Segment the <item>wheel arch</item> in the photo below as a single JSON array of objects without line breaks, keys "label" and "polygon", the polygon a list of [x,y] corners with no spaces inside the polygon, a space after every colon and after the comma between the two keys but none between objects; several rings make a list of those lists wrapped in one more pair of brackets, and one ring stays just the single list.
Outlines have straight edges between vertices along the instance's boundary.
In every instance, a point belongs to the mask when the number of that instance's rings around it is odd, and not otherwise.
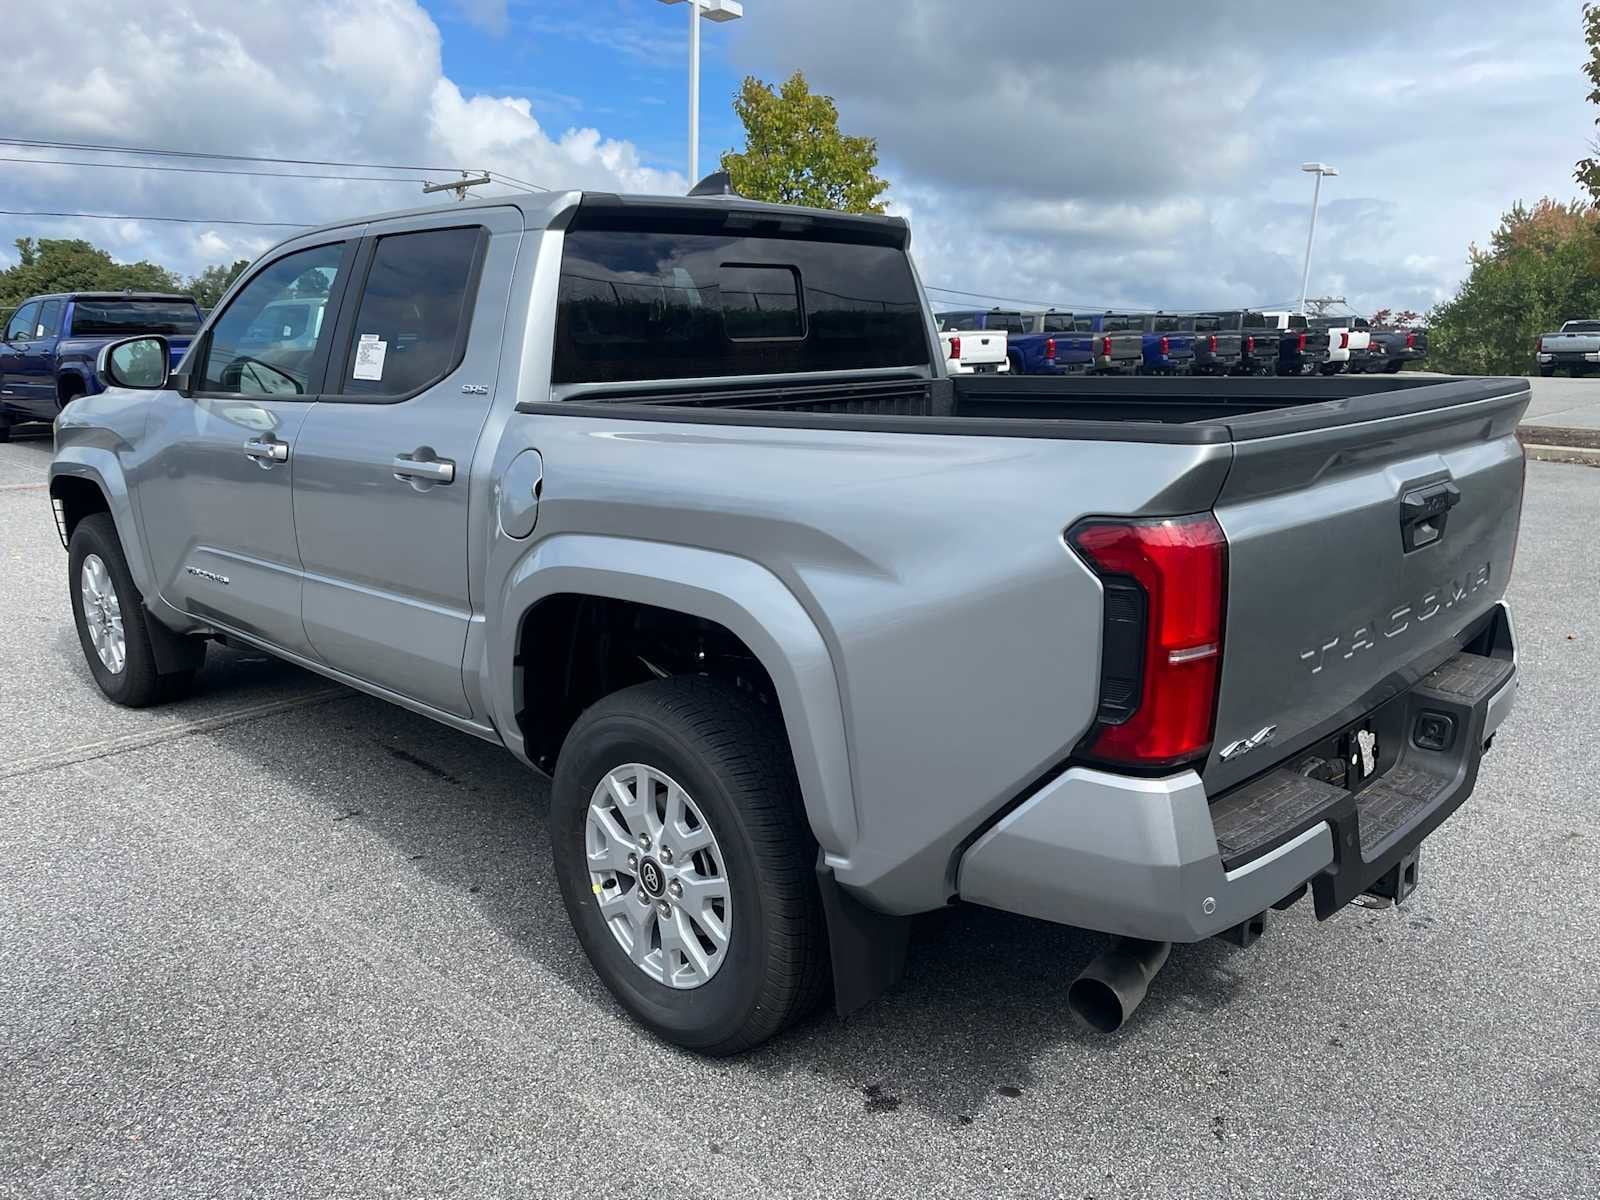
[{"label": "wheel arch", "polygon": [[51,465],[48,484],[52,505],[58,512],[58,530],[65,546],[78,522],[93,512],[102,511],[111,515],[135,584],[146,598],[156,596],[147,556],[120,466],[111,451],[89,446],[74,446],[58,450]]},{"label": "wheel arch", "polygon": [[809,825],[828,859],[845,862],[856,840],[857,824],[843,709],[832,660],[819,630],[792,592],[772,573],[750,560],[710,550],[616,537],[564,534],[541,541],[507,576],[488,662],[489,685],[501,734],[512,751],[533,762],[519,719],[528,689],[542,686],[541,678],[526,679],[524,666],[531,658],[522,640],[537,624],[540,605],[558,596],[575,596],[642,606],[688,617],[725,631],[750,653],[771,683],[791,750]]}]

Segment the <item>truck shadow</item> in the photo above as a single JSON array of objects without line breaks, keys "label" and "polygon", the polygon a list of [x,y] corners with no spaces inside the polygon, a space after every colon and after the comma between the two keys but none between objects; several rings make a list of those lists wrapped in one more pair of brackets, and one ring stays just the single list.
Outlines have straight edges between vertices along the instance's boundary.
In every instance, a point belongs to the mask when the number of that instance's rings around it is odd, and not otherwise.
[{"label": "truck shadow", "polygon": [[[1243,980],[1223,965],[1227,950],[1217,944],[1178,948],[1129,1031],[1108,1038],[1080,1028],[1064,1005],[1067,984],[1108,939],[1100,935],[972,907],[960,907],[918,919],[906,978],[889,995],[845,1020],[825,1010],[767,1046],[727,1065],[683,1055],[685,1068],[704,1073],[709,1083],[729,1069],[757,1073],[774,1086],[802,1071],[837,1085],[841,1104],[856,1105],[868,1121],[905,1105],[963,1126],[992,1108],[1018,1102],[1032,1089],[1082,1075],[1111,1077],[1110,1059],[1140,1050],[1139,1029],[1177,1008],[1210,1012],[1226,1005]],[[411,871],[458,895],[467,894],[482,917],[524,956],[568,984],[601,1026],[627,1019],[592,972],[567,923],[552,870],[546,826],[547,783],[500,750],[354,692],[349,699],[277,718],[307,727],[266,736],[248,724],[204,734],[258,760],[263,773],[281,775],[303,801],[317,805],[332,830],[346,820],[391,842]],[[320,747],[340,746],[338,761],[318,765],[314,754],[287,765],[271,749],[313,735]],[[1085,1086],[1086,1113],[1101,1098]]]}]

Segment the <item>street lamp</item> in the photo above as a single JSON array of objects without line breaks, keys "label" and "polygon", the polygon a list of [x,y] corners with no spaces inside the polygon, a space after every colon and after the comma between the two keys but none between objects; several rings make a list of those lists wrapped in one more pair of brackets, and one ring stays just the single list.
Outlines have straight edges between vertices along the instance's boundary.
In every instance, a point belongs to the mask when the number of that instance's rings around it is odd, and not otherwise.
[{"label": "street lamp", "polygon": [[1321,178],[1339,175],[1338,169],[1321,162],[1301,163],[1300,169],[1304,172],[1316,174],[1312,212],[1304,265],[1301,294],[1300,313],[1305,314],[1311,255],[1315,232],[1317,211],[1320,194]]},{"label": "street lamp", "polygon": [[[700,32],[697,18],[701,16],[717,22],[727,22],[743,17],[742,0],[689,0],[689,147],[688,173],[690,187],[694,186],[698,179]],[[684,0],[659,0],[665,4],[680,3]]]}]

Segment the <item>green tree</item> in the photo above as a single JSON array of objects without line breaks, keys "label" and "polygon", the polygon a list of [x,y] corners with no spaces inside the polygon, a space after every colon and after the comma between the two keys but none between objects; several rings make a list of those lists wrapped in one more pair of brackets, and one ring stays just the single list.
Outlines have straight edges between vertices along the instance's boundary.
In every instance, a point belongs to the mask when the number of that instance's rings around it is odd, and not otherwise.
[{"label": "green tree", "polygon": [[[1589,55],[1582,70],[1592,85],[1587,97],[1591,103],[1600,105],[1600,4],[1586,3],[1583,8],[1583,27]],[[1574,170],[1574,179],[1585,189],[1595,204],[1600,204],[1600,159],[1591,156],[1578,161]],[[1600,154],[1600,142],[1591,138],[1590,147],[1593,154]],[[1600,126],[1600,118],[1596,118],[1596,124]]]},{"label": "green tree", "polygon": [[831,97],[812,93],[802,73],[797,71],[777,90],[753,77],[746,77],[732,104],[746,131],[745,150],[723,152],[720,162],[737,193],[750,199],[860,213],[882,213],[887,182],[873,173],[879,162],[875,138],[842,135],[838,127],[838,111]]},{"label": "green tree", "polygon": [[1455,297],[1433,308],[1429,318],[1429,364],[1450,372],[1472,374],[1521,374],[1531,370],[1536,338],[1567,320],[1600,314],[1600,209],[1578,201],[1563,203],[1545,198],[1529,209],[1520,202],[1504,215],[1487,248],[1469,247],[1470,273]]},{"label": "green tree", "polygon": [[9,307],[32,295],[57,291],[120,290],[174,291],[179,288],[179,280],[165,269],[150,262],[118,263],[106,252],[81,239],[42,239],[21,238],[16,240],[19,264],[0,272],[0,307]]},{"label": "green tree", "polygon": [[249,260],[241,259],[229,265],[218,264],[207,268],[189,280],[185,289],[203,309],[214,308],[228,288],[249,265]]}]

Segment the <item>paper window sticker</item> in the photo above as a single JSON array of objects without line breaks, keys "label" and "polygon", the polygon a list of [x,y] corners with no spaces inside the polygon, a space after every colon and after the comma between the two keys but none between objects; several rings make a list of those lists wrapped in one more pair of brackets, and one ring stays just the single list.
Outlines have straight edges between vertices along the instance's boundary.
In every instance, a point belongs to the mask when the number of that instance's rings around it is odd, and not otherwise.
[{"label": "paper window sticker", "polygon": [[378,334],[370,334],[362,333],[358,340],[352,374],[352,378],[360,380],[380,381],[383,377],[384,366],[388,345]]}]

